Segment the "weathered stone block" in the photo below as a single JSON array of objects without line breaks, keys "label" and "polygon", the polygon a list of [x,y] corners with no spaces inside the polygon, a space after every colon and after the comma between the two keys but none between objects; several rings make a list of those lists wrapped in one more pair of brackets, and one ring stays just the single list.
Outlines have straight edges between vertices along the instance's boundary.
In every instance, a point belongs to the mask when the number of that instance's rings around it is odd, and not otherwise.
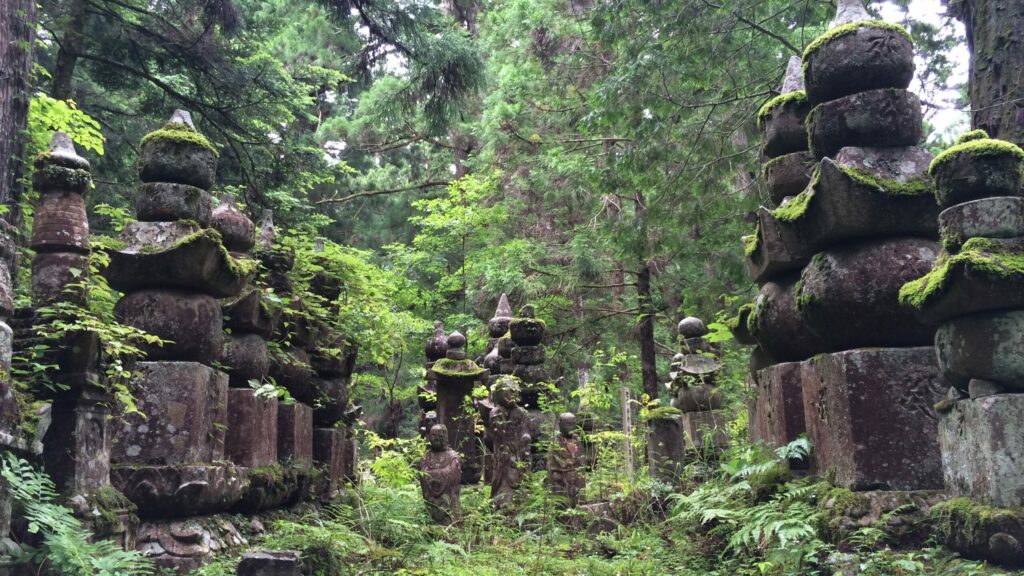
[{"label": "weathered stone block", "polygon": [[145,182],[166,182],[190,185],[206,190],[211,188],[214,182],[216,167],[216,155],[212,150],[186,140],[156,137],[144,140],[140,153],[139,161],[140,167],[140,181]]},{"label": "weathered stone block", "polygon": [[535,346],[517,346],[513,348],[511,353],[513,362],[519,365],[535,365],[542,364],[546,358],[546,351],[545,346],[537,345]]},{"label": "weathered stone block", "polygon": [[230,386],[238,388],[250,388],[250,381],[263,382],[269,372],[269,357],[266,343],[261,336],[256,334],[234,333],[225,336],[223,355],[220,361],[228,370]]},{"label": "weathered stone block", "polygon": [[212,211],[211,226],[221,234],[225,245],[231,252],[244,253],[249,252],[255,246],[256,238],[255,224],[234,205],[234,201],[230,199],[224,200]]},{"label": "weathered stone block", "polygon": [[[962,152],[944,156],[937,162],[933,171],[935,182],[935,195],[940,205],[946,207],[972,200],[988,197],[1019,195],[1024,175],[1018,150],[1007,149],[995,151],[981,148],[984,142],[997,142],[992,140],[970,142],[967,149]],[[985,152],[971,152],[980,148]]]},{"label": "weathered stone block", "polygon": [[247,469],[242,498],[232,507],[232,512],[244,514],[252,514],[260,511],[293,506],[310,497],[311,490],[315,490],[315,483],[319,479],[318,472],[309,467],[299,468],[288,465],[275,465],[271,466]]},{"label": "weathered stone block", "polygon": [[776,101],[768,102],[768,110],[763,110],[759,115],[758,122],[762,137],[762,152],[766,157],[773,158],[783,155],[806,150],[808,145],[804,123],[811,107],[805,98],[783,98],[779,104],[773,105]]},{"label": "weathered stone block", "polygon": [[948,250],[957,251],[967,239],[973,237],[996,238],[1010,238],[1024,236],[1024,198],[1003,196],[979,199],[955,205],[939,213],[939,225],[943,246]]},{"label": "weathered stone block", "polygon": [[932,507],[928,512],[936,533],[947,547],[970,559],[989,561],[999,565],[1016,568],[1024,567],[1024,512],[1019,506],[999,508],[974,502],[967,498],[956,498]]},{"label": "weathered stone block", "polygon": [[940,367],[952,384],[965,391],[970,379],[983,379],[997,382],[1008,390],[1024,392],[1024,310],[1010,310],[973,314],[956,318],[940,326],[935,337],[935,346]]},{"label": "weathered stone block", "polygon": [[326,378],[314,377],[312,382],[317,394],[313,417],[314,425],[318,427],[331,427],[342,420],[349,401],[349,383],[348,378]]},{"label": "weathered stone block", "polygon": [[125,244],[124,248],[110,251],[110,264],[103,272],[112,287],[124,292],[153,287],[196,290],[218,298],[225,298],[238,294],[253,275],[256,267],[245,260],[232,258],[222,245],[219,233],[213,230],[200,228],[196,223],[182,222],[130,222],[119,237]]},{"label": "weathered stone block", "polygon": [[89,230],[85,199],[83,195],[71,192],[42,194],[35,207],[31,242],[30,247],[38,252],[51,251],[75,251],[88,254],[89,248]]},{"label": "weathered stone block", "polygon": [[278,459],[281,463],[301,467],[308,467],[312,465],[313,457],[313,411],[311,407],[302,403],[296,402],[292,404],[279,403],[278,410],[278,450]]},{"label": "weathered stone block", "polygon": [[141,523],[138,530],[138,540],[137,549],[153,561],[158,568],[165,569],[174,574],[188,574],[210,561],[210,557],[216,554],[227,554],[231,549],[245,546],[247,541],[234,525],[238,519],[223,515],[209,517],[191,518],[173,521],[161,520]]},{"label": "weathered stone block", "polygon": [[[115,465],[111,471],[111,483],[138,507],[138,515],[143,518],[180,518],[229,510],[242,498],[244,486],[244,470],[228,463],[213,464],[165,466],[157,465]],[[144,542],[140,534],[139,543]]]},{"label": "weathered stone block", "polygon": [[250,552],[243,555],[236,572],[237,576],[301,576],[302,563],[298,552],[261,552]]},{"label": "weathered stone block", "polygon": [[[808,151],[801,151],[780,156],[771,160],[763,165],[762,172],[773,205],[779,205],[786,197],[795,196],[805,189],[810,182],[815,160]],[[804,129],[802,136],[806,141],[806,133]]]},{"label": "weathered stone block", "polygon": [[796,295],[797,306],[803,322],[833,351],[872,346],[890,347],[927,345],[933,341],[934,329],[918,322],[910,309],[900,305],[898,295],[903,284],[929,272],[939,252],[938,244],[930,240],[915,238],[891,238],[850,244],[819,253],[802,272]]},{"label": "weathered stone block", "polygon": [[757,211],[758,222],[753,245],[746,248],[746,265],[748,273],[757,283],[766,282],[788,272],[799,270],[807,263],[814,252],[811,244],[801,234],[798,228],[791,223],[776,218],[772,210],[762,206]]},{"label": "weathered stone block", "polygon": [[209,226],[212,209],[211,194],[204,189],[189,185],[166,182],[141,183],[136,196],[135,208],[137,219],[141,221],[153,221],[174,222],[180,220],[194,220],[204,227]]},{"label": "weathered stone block", "polygon": [[834,475],[836,484],[852,490],[904,490],[937,489],[942,487],[940,459],[933,404],[942,398],[947,387],[939,374],[932,347],[854,350],[817,356],[805,364],[802,373],[803,402],[808,435],[814,448],[810,472],[820,475]]},{"label": "weathered stone block", "polygon": [[921,141],[923,134],[920,100],[914,93],[900,89],[882,89],[861,92],[820,104],[812,110],[806,121],[811,152],[817,158],[832,157],[844,146],[875,146],[882,147],[915,146]]},{"label": "weathered stone block", "polygon": [[111,448],[111,425],[109,404],[112,398],[90,392],[85,394],[69,394],[53,403],[50,414],[51,422],[43,439],[43,452],[42,457],[46,471],[54,481],[59,491],[69,496],[93,494],[109,484]]},{"label": "weathered stone block", "polygon": [[258,334],[266,339],[270,338],[280,321],[281,317],[281,311],[270,307],[263,303],[261,290],[257,288],[246,288],[239,296],[222,301],[225,326],[235,331]]},{"label": "weathered stone block", "polygon": [[148,359],[156,361],[165,360],[200,362],[210,364],[221,358],[224,339],[221,308],[216,299],[204,293],[156,289],[148,289],[129,293],[115,305],[115,313],[119,321],[150,333],[170,342],[162,345],[150,345],[145,347]]},{"label": "weathered stone block", "polygon": [[946,490],[953,496],[966,496],[989,505],[1002,507],[1021,506],[1024,502],[1024,421],[1024,393],[994,395],[976,399],[961,400],[955,403],[950,411],[941,415],[939,422],[939,439]]},{"label": "weathered stone block", "polygon": [[651,476],[663,482],[674,484],[678,482],[685,462],[685,441],[681,423],[682,415],[656,417],[649,422],[647,439],[649,467]]},{"label": "weathered stone block", "polygon": [[311,405],[315,404],[318,398],[317,391],[313,385],[314,372],[310,366],[309,355],[304,350],[294,347],[270,350],[270,359],[269,374],[278,385],[285,387],[296,400]]},{"label": "weathered stone block", "polygon": [[701,452],[709,450],[720,451],[728,447],[729,441],[727,428],[728,424],[733,418],[733,414],[725,410],[708,411],[684,413],[681,418],[682,427],[686,441],[686,450]]},{"label": "weathered stone block", "polygon": [[708,385],[699,385],[681,389],[672,401],[673,406],[684,412],[692,412],[714,410],[721,408],[723,403],[721,396],[715,387]]},{"label": "weathered stone block", "polygon": [[825,344],[808,329],[797,310],[796,287],[799,277],[795,274],[790,274],[765,283],[761,288],[748,324],[760,347],[772,358],[778,361],[796,361],[803,360],[826,350]]},{"label": "weathered stone block", "polygon": [[196,362],[141,362],[136,366],[140,376],[136,382],[135,396],[139,411],[146,416],[125,415],[117,421],[111,461],[120,464],[155,464],[168,465],[212,462],[223,459],[223,433],[217,430],[226,423],[226,413],[228,382],[226,374]]},{"label": "weathered stone block", "polygon": [[[535,365],[531,365],[517,364],[513,370],[513,375],[521,380],[525,385],[536,384],[549,381],[549,376],[545,367],[539,364]],[[529,393],[528,386],[524,388],[524,396]]]},{"label": "weathered stone block", "polygon": [[322,469],[326,477],[326,487],[329,497],[342,489],[342,479],[346,446],[345,430],[336,428],[318,428],[313,430],[313,460],[318,467]]},{"label": "weathered stone block", "polygon": [[804,58],[804,76],[808,99],[815,104],[863,91],[886,88],[908,88],[914,72],[913,45],[905,33],[888,27],[880,27],[868,23],[857,27],[852,32],[834,37],[809,52]]},{"label": "weathered stone block", "polygon": [[248,388],[231,388],[228,392],[228,414],[225,445],[225,455],[228,460],[239,466],[252,468],[272,465],[277,462],[277,446],[278,404],[277,399],[258,396],[255,390]]},{"label": "weathered stone block", "polygon": [[802,378],[803,362],[788,362],[768,367],[756,372],[754,380],[757,390],[757,395],[753,401],[756,415],[756,434],[752,434],[753,440],[761,440],[771,447],[775,448],[783,446],[796,439],[799,435],[807,433],[804,411],[802,387]]},{"label": "weathered stone block", "polygon": [[58,301],[66,301],[82,303],[85,296],[84,285],[85,275],[89,273],[88,255],[72,252],[45,252],[36,254],[32,261],[31,285],[32,289],[32,301],[35,306],[45,306]]}]

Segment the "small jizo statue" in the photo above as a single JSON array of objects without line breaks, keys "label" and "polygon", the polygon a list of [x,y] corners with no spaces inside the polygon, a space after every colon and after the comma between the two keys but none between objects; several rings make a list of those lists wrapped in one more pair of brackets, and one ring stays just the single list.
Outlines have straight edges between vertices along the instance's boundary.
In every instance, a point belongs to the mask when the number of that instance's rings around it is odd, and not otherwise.
[{"label": "small jizo statue", "polygon": [[504,376],[496,380],[491,394],[496,405],[491,411],[489,419],[490,425],[487,431],[493,445],[493,473],[491,481],[491,496],[494,506],[498,509],[504,509],[514,503],[514,493],[530,465],[529,454],[531,440],[527,411],[518,405],[520,389],[517,378]]},{"label": "small jizo statue", "polygon": [[461,483],[461,459],[458,453],[448,446],[448,431],[445,425],[432,425],[428,433],[428,441],[429,449],[422,459],[420,465],[420,484],[428,513],[435,522],[447,524],[456,523],[461,520],[461,505],[460,501]]},{"label": "small jizo statue", "polygon": [[575,508],[579,500],[579,495],[585,485],[585,480],[581,473],[584,463],[583,446],[575,434],[576,424],[575,414],[566,412],[560,415],[558,420],[559,432],[558,443],[549,448],[547,467],[548,474],[545,483],[548,488],[553,494],[566,497],[570,508]]}]

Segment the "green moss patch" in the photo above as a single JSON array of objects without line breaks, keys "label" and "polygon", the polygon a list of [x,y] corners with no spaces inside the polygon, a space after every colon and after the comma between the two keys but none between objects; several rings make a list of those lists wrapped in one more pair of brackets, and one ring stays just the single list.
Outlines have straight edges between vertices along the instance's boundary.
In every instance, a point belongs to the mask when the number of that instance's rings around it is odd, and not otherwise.
[{"label": "green moss patch", "polygon": [[867,171],[856,168],[841,168],[843,172],[859,183],[877,190],[883,193],[895,196],[918,196],[932,194],[931,182],[925,178],[912,179],[905,182],[880,177]]},{"label": "green moss patch", "polygon": [[647,412],[645,416],[645,421],[664,420],[671,420],[683,414],[683,412],[677,408],[670,406],[661,406],[663,407],[656,408]]},{"label": "green moss patch", "polygon": [[771,99],[764,104],[760,109],[757,115],[758,126],[761,127],[764,120],[777,108],[789,103],[792,103],[797,106],[807,103],[807,96],[805,90],[799,90],[782,94]]},{"label": "green moss patch", "polygon": [[934,175],[935,170],[944,164],[951,161],[961,154],[968,154],[977,157],[1008,155],[1013,156],[1020,160],[1024,160],[1024,150],[1012,143],[1002,140],[986,139],[972,139],[952,146],[941,153],[933,159],[929,167],[929,173]]},{"label": "green moss patch", "polygon": [[980,276],[994,281],[1024,283],[1024,244],[1017,242],[1000,242],[990,239],[977,237],[968,239],[956,255],[945,254],[939,258],[931,272],[921,278],[904,284],[899,293],[899,301],[903,305],[919,309],[925,308],[941,296],[954,277],[969,274],[973,276]]},{"label": "green moss patch", "polygon": [[794,222],[800,219],[805,215],[809,208],[814,195],[814,187],[805,190],[779,207],[771,211],[772,216],[780,221],[787,222]]},{"label": "green moss patch", "polygon": [[1024,509],[1015,509],[997,508],[977,503],[967,498],[956,498],[935,505],[929,511],[929,517],[937,534],[947,541],[958,541],[966,543],[969,548],[987,549],[989,536],[997,532],[1024,530]]},{"label": "green moss patch", "polygon": [[912,41],[910,34],[904,27],[884,21],[859,21],[845,24],[832,29],[818,37],[807,46],[802,56],[803,64],[805,70],[811,55],[826,44],[836,39],[849,34],[856,33],[860,28],[870,27],[897,32],[904,36],[908,41]]},{"label": "green moss patch", "polygon": [[982,129],[975,129],[977,130],[972,130],[963,134],[956,140],[955,144],[961,144],[976,140],[989,139],[990,137],[986,131]]},{"label": "green moss patch", "polygon": [[513,318],[510,322],[510,326],[529,325],[538,325],[541,327],[546,327],[545,321],[541,319],[532,317],[522,317],[520,318]]},{"label": "green moss patch", "polygon": [[752,313],[754,307],[754,303],[747,303],[740,307],[736,315],[729,318],[724,321],[725,326],[731,331],[737,331],[742,325],[745,329],[747,317]]},{"label": "green moss patch", "polygon": [[753,234],[742,236],[741,239],[744,249],[744,255],[748,257],[754,254],[759,249],[759,241],[760,231],[759,226],[756,226]]},{"label": "green moss patch", "polygon": [[206,149],[212,152],[215,156],[219,156],[219,152],[211,144],[208,139],[196,130],[183,123],[168,123],[162,128],[155,131],[151,132],[143,137],[141,144],[143,146],[150,142],[161,140],[198,146]]},{"label": "green moss patch", "polygon": [[485,369],[480,367],[473,361],[468,359],[462,360],[456,360],[444,358],[435,362],[431,370],[435,373],[442,376],[463,377],[473,377],[478,376],[484,373]]}]

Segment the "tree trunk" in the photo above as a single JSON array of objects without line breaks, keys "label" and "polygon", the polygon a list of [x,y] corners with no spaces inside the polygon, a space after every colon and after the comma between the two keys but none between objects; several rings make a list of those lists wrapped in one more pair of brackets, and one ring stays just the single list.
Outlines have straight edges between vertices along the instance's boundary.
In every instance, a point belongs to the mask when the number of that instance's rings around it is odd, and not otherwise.
[{"label": "tree trunk", "polygon": [[651,291],[651,266],[645,263],[638,276],[637,287],[640,319],[639,324],[639,332],[641,371],[644,392],[652,400],[658,398],[659,393],[658,379],[656,365],[656,354],[654,332],[654,325],[655,311],[652,304]]},{"label": "tree trunk", "polygon": [[949,2],[950,10],[965,24],[968,45],[971,52],[969,93],[972,112],[972,127],[984,129],[993,137],[1024,145],[1024,69],[1021,65],[1024,60],[1024,4],[1018,0],[953,0]]},{"label": "tree trunk", "polygon": [[51,87],[51,96],[56,99],[65,100],[72,98],[72,83],[74,72],[79,56],[84,51],[84,31],[86,16],[86,4],[84,0],[67,0],[62,13],[63,19],[66,23],[58,40],[60,47],[57,54]]},{"label": "tree trunk", "polygon": [[33,43],[36,18],[36,0],[0,0],[0,47],[0,164],[0,203],[9,206],[10,210],[4,218],[16,227],[19,223],[19,202],[22,195],[22,180],[24,173],[25,134],[30,98],[31,47]]}]

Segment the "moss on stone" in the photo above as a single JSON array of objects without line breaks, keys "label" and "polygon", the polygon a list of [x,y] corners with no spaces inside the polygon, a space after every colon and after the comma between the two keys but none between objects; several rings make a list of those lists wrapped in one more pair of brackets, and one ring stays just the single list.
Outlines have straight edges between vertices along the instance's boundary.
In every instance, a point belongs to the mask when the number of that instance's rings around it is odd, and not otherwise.
[{"label": "moss on stone", "polygon": [[725,326],[731,331],[734,331],[740,328],[741,324],[745,325],[746,317],[752,312],[754,305],[753,303],[748,303],[743,305],[738,309],[737,314],[729,318],[724,321]]},{"label": "moss on stone", "polygon": [[752,497],[754,502],[761,502],[766,500],[776,493],[780,487],[790,480],[791,474],[787,466],[779,464],[764,471],[753,474],[748,477],[747,481],[750,486]]},{"label": "moss on stone", "polygon": [[784,222],[794,222],[802,218],[806,213],[809,208],[814,195],[814,187],[806,189],[777,208],[771,211],[772,216],[778,220]]},{"label": "moss on stone", "polygon": [[1004,282],[1024,283],[1024,243],[998,242],[986,238],[976,237],[967,240],[956,255],[950,255],[945,253],[939,258],[931,271],[924,276],[903,285],[899,293],[899,301],[903,305],[918,309],[924,308],[941,296],[953,278],[964,274],[968,267],[972,276],[980,276],[993,281]]},{"label": "moss on stone", "polygon": [[37,183],[44,183],[50,186],[65,186],[70,189],[77,190],[88,188],[92,183],[90,171],[78,168],[71,168],[55,164],[48,164],[38,169],[34,177]]},{"label": "moss on stone", "polygon": [[663,406],[646,412],[645,419],[647,421],[662,420],[671,420],[678,416],[682,415],[683,413],[680,409],[670,406]]},{"label": "moss on stone", "polygon": [[870,499],[863,494],[854,492],[844,488],[836,487],[824,481],[816,490],[818,502],[819,518],[820,527],[826,534],[834,536],[840,533],[845,519],[850,518],[861,518],[870,512],[871,506]]},{"label": "moss on stone", "polygon": [[984,138],[986,139],[971,139],[952,146],[935,157],[929,167],[929,173],[934,175],[935,171],[944,164],[951,161],[961,154],[968,154],[977,157],[1008,155],[1013,156],[1020,160],[1024,160],[1024,150],[1009,141]]},{"label": "moss on stone", "polygon": [[220,153],[213,147],[206,137],[193,128],[183,123],[174,122],[164,125],[161,129],[151,132],[143,137],[141,144],[143,146],[150,142],[161,140],[179,143],[195,145],[208,150],[218,157]]},{"label": "moss on stone", "polygon": [[539,325],[542,327],[546,327],[545,321],[539,318],[529,317],[522,317],[518,318],[513,318],[510,322],[510,327],[525,324],[530,324]]},{"label": "moss on stone", "polygon": [[898,180],[883,178],[864,170],[847,167],[840,167],[843,172],[859,183],[889,195],[898,196],[918,196],[932,194],[931,182],[925,178],[916,178],[903,182]]},{"label": "moss on stone", "polygon": [[798,106],[807,103],[807,96],[805,90],[799,90],[782,94],[771,99],[764,104],[760,109],[757,115],[758,126],[761,127],[765,119],[777,108],[789,103],[792,103]]},{"label": "moss on stone", "polygon": [[910,34],[904,27],[891,23],[883,21],[858,21],[845,24],[835,27],[818,37],[807,46],[802,56],[803,66],[805,72],[810,56],[816,51],[828,43],[843,36],[855,33],[861,28],[870,27],[882,29],[897,32],[904,36],[908,41],[912,41]]},{"label": "moss on stone", "polygon": [[753,255],[759,249],[759,239],[760,231],[757,225],[753,234],[742,236],[741,239],[744,249],[744,255],[748,257]]},{"label": "moss on stone", "polygon": [[957,540],[965,541],[969,548],[987,549],[988,540],[992,533],[1004,531],[1008,526],[1024,527],[1024,509],[1014,508],[999,508],[977,503],[968,498],[960,497],[936,504],[929,511],[929,517],[932,522],[934,530],[946,541]]},{"label": "moss on stone", "polygon": [[434,373],[442,376],[461,377],[473,377],[478,376],[484,373],[485,369],[480,367],[473,361],[468,359],[462,360],[455,360],[447,358],[443,358],[435,362],[431,369]]},{"label": "moss on stone", "polygon": [[956,140],[955,144],[961,144],[976,140],[989,139],[990,137],[986,131],[982,129],[974,129],[963,134]]}]

